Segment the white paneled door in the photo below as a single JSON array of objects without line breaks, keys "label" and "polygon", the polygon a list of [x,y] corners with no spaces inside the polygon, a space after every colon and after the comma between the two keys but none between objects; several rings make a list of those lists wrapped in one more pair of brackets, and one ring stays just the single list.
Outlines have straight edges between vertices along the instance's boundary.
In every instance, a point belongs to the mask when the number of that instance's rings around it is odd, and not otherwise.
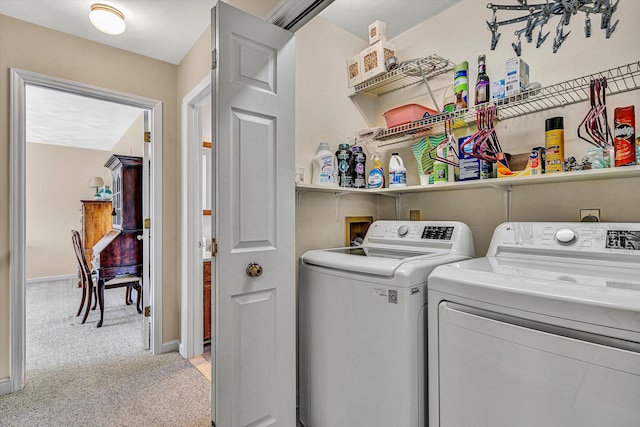
[{"label": "white paneled door", "polygon": [[293,34],[220,1],[212,10],[212,43],[214,68],[212,78],[213,133],[215,238],[218,244],[214,270],[215,289],[213,306],[212,417],[217,426],[295,426],[296,378],[295,337],[294,172],[294,82],[295,48]]}]

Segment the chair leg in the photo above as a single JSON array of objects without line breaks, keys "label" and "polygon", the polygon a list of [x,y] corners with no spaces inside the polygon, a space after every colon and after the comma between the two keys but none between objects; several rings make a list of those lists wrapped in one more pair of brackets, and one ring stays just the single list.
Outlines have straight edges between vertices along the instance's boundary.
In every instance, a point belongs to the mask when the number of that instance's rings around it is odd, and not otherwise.
[{"label": "chair leg", "polygon": [[91,310],[95,310],[97,306],[98,300],[97,293],[97,289],[95,285],[92,291],[95,299],[94,301],[93,308],[92,306]]},{"label": "chair leg", "polygon": [[85,303],[88,286],[85,285],[87,284],[83,284],[82,287],[82,297],[80,305],[77,312],[76,317],[80,315],[84,306]]},{"label": "chair leg", "polygon": [[137,293],[137,310],[139,314],[142,314],[142,308],[141,304],[142,296],[142,286],[138,286],[136,287]]},{"label": "chair leg", "polygon": [[98,301],[100,309],[100,320],[97,325],[97,327],[101,327],[103,323],[104,311],[104,282],[101,280],[99,280],[98,285]]},{"label": "chair leg", "polygon": [[[93,287],[86,286],[86,291],[85,291],[88,296],[88,299],[85,311],[82,322],[83,325],[85,323],[89,313],[91,309],[92,298],[96,296],[95,293],[95,288]],[[95,302],[94,304],[94,310],[95,308]]]},{"label": "chair leg", "polygon": [[131,286],[127,286],[126,289],[125,300],[125,304],[127,305],[131,305],[133,302],[131,296]]}]

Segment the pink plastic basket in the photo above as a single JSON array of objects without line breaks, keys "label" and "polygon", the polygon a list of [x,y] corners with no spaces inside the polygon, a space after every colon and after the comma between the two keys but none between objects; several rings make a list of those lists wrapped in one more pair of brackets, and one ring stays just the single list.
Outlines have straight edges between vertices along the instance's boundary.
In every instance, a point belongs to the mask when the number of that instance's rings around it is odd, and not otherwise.
[{"label": "pink plastic basket", "polygon": [[423,118],[426,112],[429,115],[434,115],[438,113],[430,108],[415,103],[413,104],[409,104],[394,108],[387,111],[383,114],[388,128],[399,126]]}]

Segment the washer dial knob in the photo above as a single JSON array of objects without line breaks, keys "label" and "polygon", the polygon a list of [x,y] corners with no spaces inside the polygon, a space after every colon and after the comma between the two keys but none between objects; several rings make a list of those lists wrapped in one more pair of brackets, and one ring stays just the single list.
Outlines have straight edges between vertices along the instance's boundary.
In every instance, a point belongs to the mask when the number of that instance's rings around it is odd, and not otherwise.
[{"label": "washer dial knob", "polygon": [[401,225],[398,229],[398,235],[401,237],[403,237],[407,235],[409,231],[409,230],[408,226],[404,225]]},{"label": "washer dial knob", "polygon": [[576,238],[576,234],[573,230],[567,229],[562,229],[558,231],[557,230],[555,237],[558,242],[564,244],[568,244],[574,242]]}]

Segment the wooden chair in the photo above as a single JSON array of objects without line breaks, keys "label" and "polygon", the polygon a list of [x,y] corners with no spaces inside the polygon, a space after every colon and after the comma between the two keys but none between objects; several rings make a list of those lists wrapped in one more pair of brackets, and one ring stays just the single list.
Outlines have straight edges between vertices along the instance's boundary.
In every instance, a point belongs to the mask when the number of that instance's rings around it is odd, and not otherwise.
[{"label": "wooden chair", "polygon": [[[125,297],[125,303],[130,299],[130,290],[134,288],[137,292],[137,309],[138,313],[142,313],[141,303],[142,293],[142,278],[135,276],[120,276],[107,281],[98,278],[90,270],[81,244],[80,235],[77,231],[72,230],[72,239],[81,274],[83,285],[83,295],[78,315],[81,311],[85,301],[88,295],[86,308],[82,323],[85,323],[87,317],[90,309],[92,296],[96,294],[98,303],[100,307],[100,320],[96,327],[101,327],[103,323],[104,313],[104,289],[108,289],[122,287],[127,287],[127,294]],[[95,303],[93,308],[95,310]]]}]

